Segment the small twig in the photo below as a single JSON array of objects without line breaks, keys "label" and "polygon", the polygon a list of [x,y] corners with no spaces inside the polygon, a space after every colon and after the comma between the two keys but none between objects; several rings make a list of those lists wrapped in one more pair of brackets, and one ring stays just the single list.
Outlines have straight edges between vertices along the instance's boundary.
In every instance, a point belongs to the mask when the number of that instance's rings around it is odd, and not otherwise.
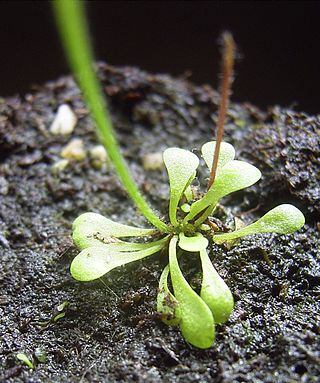
[{"label": "small twig", "polygon": [[208,190],[214,182],[216,175],[216,173],[220,151],[220,147],[223,135],[225,118],[229,102],[230,90],[231,85],[233,76],[233,70],[235,50],[235,43],[232,36],[230,32],[224,32],[222,36],[223,46],[222,69],[221,91],[217,130],[216,139],[216,143],[214,155],[211,169],[210,176],[208,183]]},{"label": "small twig", "polygon": [[261,208],[261,204],[259,202],[259,204],[255,206],[255,207],[243,212],[240,213],[236,216],[243,216],[253,213],[257,211]]}]

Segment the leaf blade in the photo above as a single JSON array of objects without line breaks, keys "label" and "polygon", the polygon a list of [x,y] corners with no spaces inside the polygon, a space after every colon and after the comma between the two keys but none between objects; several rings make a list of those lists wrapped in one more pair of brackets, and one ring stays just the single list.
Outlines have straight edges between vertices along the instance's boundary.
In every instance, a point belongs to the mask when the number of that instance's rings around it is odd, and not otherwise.
[{"label": "leaf blade", "polygon": [[262,217],[257,221],[243,228],[233,232],[229,233],[222,234],[218,234],[213,236],[213,240],[217,243],[221,243],[248,235],[253,234],[260,233],[273,232],[281,234],[289,234],[294,232],[299,229],[303,226],[305,222],[305,218],[302,212],[294,206],[289,204],[283,204],[278,206],[271,210]]},{"label": "leaf blade", "polygon": [[207,248],[208,244],[208,240],[200,233],[196,233],[194,236],[190,237],[185,236],[185,235],[182,231],[179,235],[179,241],[178,246],[182,249],[186,251],[193,252],[197,252]]},{"label": "leaf blade", "polygon": [[[217,171],[221,170],[222,167],[235,158],[235,151],[234,147],[230,144],[226,142],[221,142],[220,151],[218,161]],[[209,170],[211,170],[215,150],[216,142],[217,141],[210,141],[206,143],[201,147],[202,156]]]},{"label": "leaf blade", "polygon": [[184,219],[185,222],[189,221],[202,211],[210,206],[214,207],[220,199],[227,195],[250,186],[257,182],[261,177],[261,172],[257,168],[250,164],[243,161],[232,160],[225,165],[218,174],[213,184],[203,198],[191,205],[190,213]]},{"label": "leaf blade", "polygon": [[80,215],[73,223],[72,228],[73,232],[72,236],[74,242],[81,250],[91,246],[98,246],[110,242],[114,242],[113,238],[140,236],[146,236],[154,234],[157,230],[153,229],[144,229],[126,225],[115,222],[97,213],[88,212]]},{"label": "leaf blade", "polygon": [[118,252],[109,250],[107,246],[94,246],[86,248],[79,253],[74,259],[71,264],[70,271],[73,278],[79,281],[86,282],[94,280],[99,278],[115,268],[141,259],[151,255],[159,251],[163,248],[163,243],[146,249],[133,252]]},{"label": "leaf blade", "polygon": [[176,216],[177,207],[185,189],[191,182],[195,176],[195,172],[199,164],[199,160],[196,155],[186,150],[178,148],[169,148],[164,151],[163,156],[164,162],[169,176],[170,188],[170,193],[169,214],[170,222],[175,226],[179,225],[178,224]]}]

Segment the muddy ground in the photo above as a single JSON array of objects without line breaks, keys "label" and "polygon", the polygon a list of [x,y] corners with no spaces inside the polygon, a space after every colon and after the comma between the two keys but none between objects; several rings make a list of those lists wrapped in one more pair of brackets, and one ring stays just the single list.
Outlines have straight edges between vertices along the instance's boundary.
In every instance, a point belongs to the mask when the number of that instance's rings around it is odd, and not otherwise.
[{"label": "muddy ground", "polygon": [[[233,214],[249,223],[277,204],[287,202],[295,204],[306,214],[306,226],[293,235],[281,236],[269,234],[244,239],[230,251],[212,244],[210,255],[216,267],[229,285],[235,297],[235,309],[228,323],[218,327],[215,345],[209,350],[197,350],[184,341],[178,329],[166,326],[155,316],[155,303],[158,278],[166,262],[165,255],[157,255],[114,271],[99,281],[84,284],[74,281],[68,272],[70,262],[77,252],[70,239],[71,222],[82,212],[95,211],[123,223],[148,226],[129,200],[111,168],[96,170],[89,159],[73,162],[61,172],[53,172],[52,167],[60,158],[61,150],[72,138],[52,136],[48,129],[60,104],[69,103],[79,119],[72,137],[82,138],[87,151],[98,142],[79,91],[70,77],[65,77],[35,89],[27,96],[0,100],[0,252],[1,256],[0,291],[0,382],[211,382],[319,382],[320,366],[319,342],[320,226],[318,215],[320,211],[320,118],[276,107],[263,112],[250,105],[231,105],[224,138],[236,146],[238,158],[248,160],[262,170],[263,177],[259,184],[224,201],[229,216]],[[169,190],[165,170],[143,171],[142,158],[147,153],[160,152],[169,146],[178,146],[199,152],[199,146],[213,137],[217,108],[217,94],[208,87],[196,87],[184,79],[176,80],[168,76],[152,75],[133,68],[115,68],[100,64],[99,72],[110,104],[113,120],[123,151],[135,179],[154,208],[165,218]],[[30,369],[15,358],[18,352],[25,353],[34,364],[34,369]],[[189,261],[190,278],[197,280],[196,268],[197,262],[195,257]],[[199,183],[204,182],[206,175],[203,170],[199,175]]]}]

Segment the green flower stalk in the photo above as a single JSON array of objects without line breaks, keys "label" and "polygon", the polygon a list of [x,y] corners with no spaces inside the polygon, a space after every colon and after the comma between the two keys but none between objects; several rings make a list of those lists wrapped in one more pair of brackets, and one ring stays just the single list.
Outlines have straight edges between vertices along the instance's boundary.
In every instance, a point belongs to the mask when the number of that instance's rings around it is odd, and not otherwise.
[{"label": "green flower stalk", "polygon": [[93,56],[90,44],[87,24],[84,9],[85,2],[77,0],[54,0],[52,4],[61,38],[69,63],[83,93],[84,98],[89,108],[95,124],[98,136],[105,147],[116,171],[127,192],[138,208],[151,223],[156,227],[162,230],[169,230],[166,226],[152,210],[143,197],[137,187],[129,172],[126,164],[120,152],[105,99],[100,85],[93,69]]}]

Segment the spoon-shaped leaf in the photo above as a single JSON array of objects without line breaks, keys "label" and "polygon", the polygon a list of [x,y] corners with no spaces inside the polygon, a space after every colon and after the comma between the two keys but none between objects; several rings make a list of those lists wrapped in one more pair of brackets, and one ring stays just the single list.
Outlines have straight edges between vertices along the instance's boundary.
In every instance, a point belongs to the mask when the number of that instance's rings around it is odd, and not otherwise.
[{"label": "spoon-shaped leaf", "polygon": [[252,234],[269,232],[273,232],[281,234],[289,234],[294,232],[299,229],[303,226],[305,222],[305,218],[302,212],[298,209],[292,205],[288,204],[282,204],[273,209],[267,213],[257,221],[254,223],[236,231],[224,234],[218,234],[213,236],[213,240],[217,243],[221,243],[238,238],[244,236]]},{"label": "spoon-shaped leaf", "polygon": [[195,172],[199,164],[199,160],[196,155],[186,150],[178,148],[169,148],[164,151],[163,156],[164,162],[168,172],[170,185],[170,193],[169,214],[170,222],[175,226],[179,225],[178,224],[176,216],[177,208],[180,200],[186,187],[188,186],[195,176]]},{"label": "spoon-shaped leaf", "polygon": [[175,326],[179,324],[180,320],[179,304],[175,297],[170,291],[168,287],[168,277],[170,269],[168,264],[164,269],[161,275],[159,283],[159,289],[157,297],[157,312],[158,312],[164,315],[163,322],[169,325]]},{"label": "spoon-shaped leaf", "polygon": [[191,237],[187,237],[182,231],[179,235],[179,241],[178,246],[182,249],[191,252],[197,252],[201,250],[206,249],[208,245],[208,241],[201,233],[197,233],[193,236]]},{"label": "spoon-shaped leaf", "polygon": [[[260,179],[261,175],[260,171],[252,165],[243,161],[233,160],[224,165],[218,174],[212,186],[203,198],[191,205],[190,213],[185,217],[184,222],[187,222],[209,206],[214,207],[221,198],[233,192],[243,189],[252,185]],[[206,219],[209,214],[203,219]]]},{"label": "spoon-shaped leaf", "polygon": [[200,257],[202,265],[203,274],[202,285],[200,295],[210,309],[213,315],[214,319],[216,323],[223,323],[227,321],[232,311],[234,306],[234,302],[232,294],[229,288],[224,281],[217,272],[213,266],[209,258],[206,250],[200,250]]},{"label": "spoon-shaped leaf", "polygon": [[[220,151],[218,161],[217,171],[218,171],[231,160],[234,160],[235,156],[235,151],[234,147],[230,144],[226,142],[221,142]],[[216,143],[216,141],[211,141],[204,144],[201,149],[203,159],[205,160],[206,164],[210,171],[212,166],[215,149]]]},{"label": "spoon-shaped leaf", "polygon": [[179,325],[183,336],[188,342],[197,347],[203,349],[211,347],[214,341],[215,335],[214,319],[210,310],[206,304],[190,286],[185,279],[179,267],[176,255],[176,247],[178,239],[175,235],[170,241],[169,250],[169,259],[170,271],[174,294],[179,304],[179,315],[181,319]]},{"label": "spoon-shaped leaf", "polygon": [[71,265],[70,271],[73,278],[79,281],[91,281],[101,277],[113,269],[128,263],[142,259],[159,251],[163,248],[165,242],[162,242],[146,249],[133,252],[116,252],[108,248],[108,245],[102,246],[95,246],[89,247],[83,250],[76,256]]},{"label": "spoon-shaped leaf", "polygon": [[122,224],[113,221],[97,213],[89,212],[82,214],[74,221],[72,226],[73,232],[73,241],[81,250],[91,246],[96,246],[110,242],[114,242],[114,238],[138,236],[146,236],[154,234],[157,230],[153,229],[143,229]]}]

